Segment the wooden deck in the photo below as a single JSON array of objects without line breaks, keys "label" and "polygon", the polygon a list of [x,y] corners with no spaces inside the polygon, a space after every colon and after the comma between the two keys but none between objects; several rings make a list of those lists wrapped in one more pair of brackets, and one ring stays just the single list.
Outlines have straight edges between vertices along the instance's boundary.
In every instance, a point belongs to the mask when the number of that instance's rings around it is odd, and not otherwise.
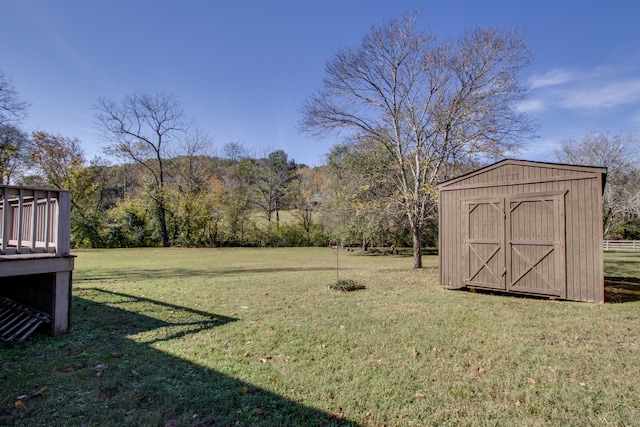
[{"label": "wooden deck", "polygon": [[70,209],[71,195],[69,191],[62,190],[4,186],[0,186],[0,297],[8,298],[18,303],[46,313],[51,316],[51,334],[56,335],[69,331],[71,324],[71,304],[72,272],[74,268],[74,256],[70,254]]}]

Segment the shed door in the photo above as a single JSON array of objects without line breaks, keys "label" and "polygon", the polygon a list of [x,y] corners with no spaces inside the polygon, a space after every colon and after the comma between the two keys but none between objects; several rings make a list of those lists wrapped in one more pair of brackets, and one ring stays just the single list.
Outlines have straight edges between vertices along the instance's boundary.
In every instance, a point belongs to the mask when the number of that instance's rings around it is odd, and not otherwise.
[{"label": "shed door", "polygon": [[555,296],[566,298],[565,239],[565,227],[564,194],[555,193],[541,194],[528,197],[515,197],[506,199],[506,230],[508,245],[506,252],[507,290]]},{"label": "shed door", "polygon": [[504,241],[505,222],[504,199],[466,200],[462,202],[464,237],[464,284],[486,288],[505,289],[505,264]]}]

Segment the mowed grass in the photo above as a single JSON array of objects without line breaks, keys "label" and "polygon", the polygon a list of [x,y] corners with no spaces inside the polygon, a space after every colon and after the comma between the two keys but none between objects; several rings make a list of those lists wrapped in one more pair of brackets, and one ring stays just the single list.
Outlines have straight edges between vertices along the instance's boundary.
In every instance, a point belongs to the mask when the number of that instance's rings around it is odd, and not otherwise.
[{"label": "mowed grass", "polygon": [[275,249],[148,249],[76,251],[72,333],[54,338],[40,334],[11,349],[0,348],[0,424],[18,425],[137,426],[301,426],[324,425],[398,426],[449,425],[638,425],[640,418],[640,297],[638,290],[640,254],[606,254],[607,276],[616,277],[616,303],[594,304],[556,301],[449,290],[437,284],[437,256],[426,257],[424,270],[411,270],[411,257],[367,255],[339,252],[340,279],[353,280],[367,289],[347,293],[327,288],[336,282],[336,254],[327,248]]}]

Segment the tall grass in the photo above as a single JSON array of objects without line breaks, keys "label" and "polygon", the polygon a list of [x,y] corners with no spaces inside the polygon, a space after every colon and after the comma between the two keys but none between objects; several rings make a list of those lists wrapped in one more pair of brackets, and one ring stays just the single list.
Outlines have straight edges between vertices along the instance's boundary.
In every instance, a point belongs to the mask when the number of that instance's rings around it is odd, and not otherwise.
[{"label": "tall grass", "polygon": [[[586,304],[448,290],[437,284],[437,257],[427,256],[423,270],[411,270],[411,258],[399,256],[370,256],[340,252],[340,277],[367,286],[363,291],[343,292],[328,289],[336,280],[336,254],[326,248],[284,249],[148,249],[79,251],[74,275],[73,332],[57,338],[39,335],[13,349],[0,348],[0,419],[11,425],[192,425],[196,426],[225,425],[363,425],[636,425],[640,411],[640,298],[627,295],[624,303]],[[630,278],[637,276],[638,258],[606,254],[607,276]]]}]

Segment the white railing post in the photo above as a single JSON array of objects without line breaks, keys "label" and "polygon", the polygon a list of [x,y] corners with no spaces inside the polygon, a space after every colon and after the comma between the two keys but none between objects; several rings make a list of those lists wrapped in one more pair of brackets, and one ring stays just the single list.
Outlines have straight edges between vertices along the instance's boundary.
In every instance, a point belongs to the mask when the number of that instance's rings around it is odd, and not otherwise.
[{"label": "white railing post", "polygon": [[38,216],[37,207],[37,192],[33,191],[32,211],[31,212],[30,226],[31,238],[29,243],[31,251],[35,253],[37,246],[37,237],[36,233],[37,227],[37,214]]},{"label": "white railing post", "polygon": [[24,190],[21,188],[18,195],[18,204],[17,221],[14,217],[14,225],[17,229],[17,239],[16,252],[21,254],[23,232],[22,234],[24,203]]},{"label": "white railing post", "polygon": [[8,238],[8,234],[9,215],[10,209],[8,201],[8,192],[6,187],[2,187],[2,220],[0,225],[2,228],[2,232],[0,244],[0,254],[5,254],[7,246]]},{"label": "white railing post", "polygon": [[71,203],[71,191],[59,191],[58,195],[57,212],[58,210],[57,221],[56,252],[56,256],[66,256],[70,255],[70,225],[71,217],[70,219]]},{"label": "white railing post", "polygon": [[45,253],[49,252],[49,248],[51,232],[51,192],[47,191],[46,195],[45,214],[45,223],[43,240],[44,242],[44,249]]}]

